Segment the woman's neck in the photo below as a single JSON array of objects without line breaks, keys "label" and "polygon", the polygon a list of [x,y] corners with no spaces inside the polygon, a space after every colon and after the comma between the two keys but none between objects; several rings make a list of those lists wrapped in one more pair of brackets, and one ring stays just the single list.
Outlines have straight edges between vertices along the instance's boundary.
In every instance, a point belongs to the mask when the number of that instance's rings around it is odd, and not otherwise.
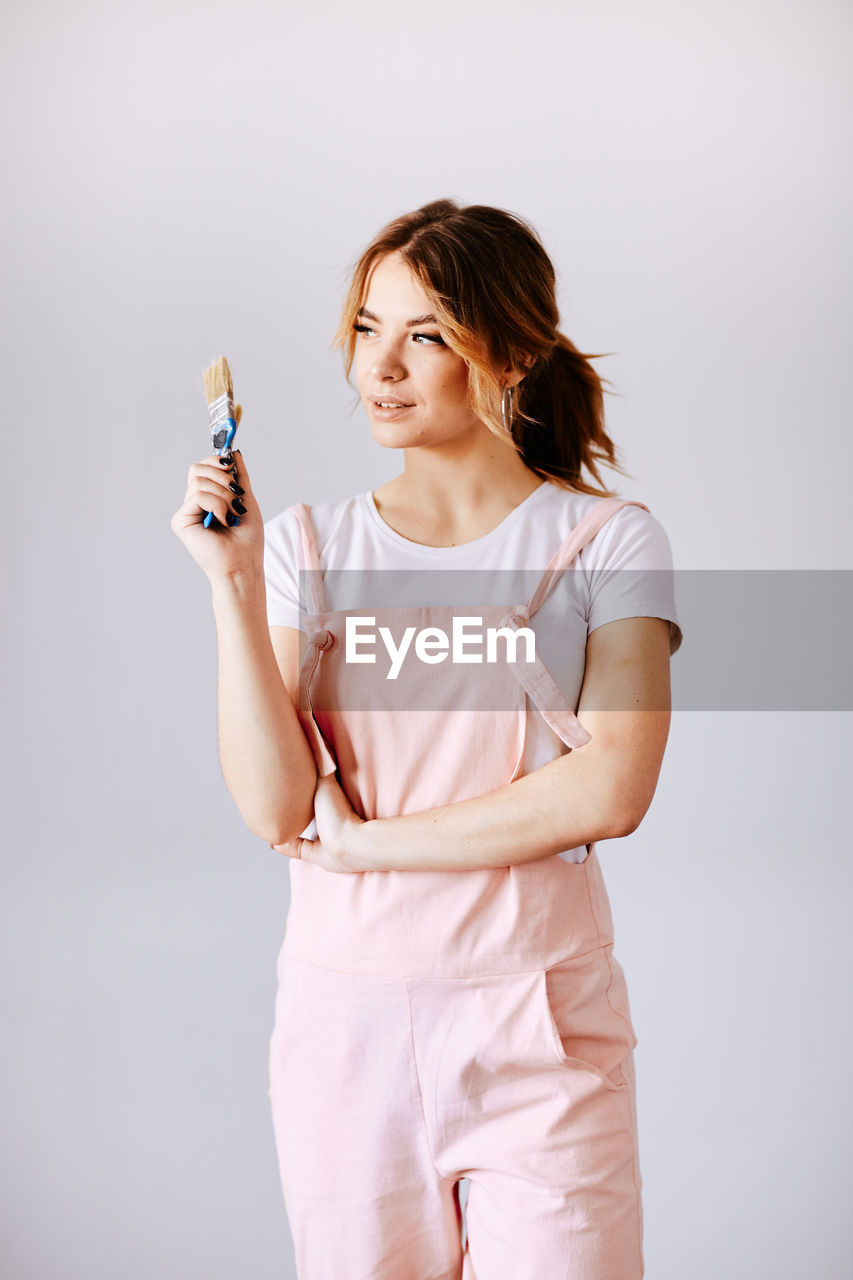
[{"label": "woman's neck", "polygon": [[454,546],[473,541],[488,534],[516,507],[542,484],[542,477],[528,468],[513,449],[492,436],[493,442],[472,456],[455,459],[450,465],[447,459],[427,456],[425,449],[406,450],[406,467],[400,475],[373,492],[374,500],[383,520],[408,540],[431,546]]}]

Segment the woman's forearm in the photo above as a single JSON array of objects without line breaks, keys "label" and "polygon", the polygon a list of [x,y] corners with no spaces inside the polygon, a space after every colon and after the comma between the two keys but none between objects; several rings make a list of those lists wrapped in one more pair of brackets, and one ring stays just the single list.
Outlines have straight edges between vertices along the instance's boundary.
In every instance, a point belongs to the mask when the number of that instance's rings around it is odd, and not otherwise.
[{"label": "woman's forearm", "polygon": [[574,768],[581,760],[578,750],[486,795],[419,813],[370,821],[353,830],[348,862],[355,870],[472,870],[507,866],[532,861],[622,832],[604,825],[601,810],[588,792],[573,784],[571,773],[583,772]]},{"label": "woman's forearm", "polygon": [[669,726],[669,712],[621,713],[621,733],[605,733],[603,716],[596,728],[593,741],[484,796],[411,815],[368,821],[349,829],[346,863],[350,870],[470,870],[514,865],[539,859],[600,840],[624,836],[637,828],[652,798]]},{"label": "woman's forearm", "polygon": [[[348,835],[347,864],[353,870],[470,870],[526,863],[600,840],[627,835],[638,826],[652,792],[638,792],[632,751],[606,745],[599,739],[483,796],[396,818],[379,818],[352,827]],[[667,716],[655,726],[665,740]]]},{"label": "woman's forearm", "polygon": [[217,580],[212,583],[212,600],[218,636],[218,714],[220,758],[225,782],[248,828],[272,844],[284,843],[301,833],[311,821],[317,772],[314,757],[278,668],[267,625],[264,579],[262,575]]}]

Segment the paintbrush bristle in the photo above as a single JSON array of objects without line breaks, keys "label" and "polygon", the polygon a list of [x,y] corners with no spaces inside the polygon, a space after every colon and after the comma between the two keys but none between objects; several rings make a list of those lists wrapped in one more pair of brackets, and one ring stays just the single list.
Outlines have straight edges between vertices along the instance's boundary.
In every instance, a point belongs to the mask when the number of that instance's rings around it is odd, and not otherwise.
[{"label": "paintbrush bristle", "polygon": [[225,357],[221,356],[202,371],[207,403],[210,404],[225,394],[233,398],[233,386],[229,367]]}]

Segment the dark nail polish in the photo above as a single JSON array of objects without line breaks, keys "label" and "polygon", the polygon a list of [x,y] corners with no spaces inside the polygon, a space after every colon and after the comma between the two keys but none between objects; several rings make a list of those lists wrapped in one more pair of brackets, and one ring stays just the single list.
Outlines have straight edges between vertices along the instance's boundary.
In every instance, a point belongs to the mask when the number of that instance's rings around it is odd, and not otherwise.
[{"label": "dark nail polish", "polygon": [[227,522],[230,527],[234,527],[240,524],[240,519],[229,511],[226,516]]},{"label": "dark nail polish", "polygon": [[233,509],[240,515],[246,515],[247,509],[239,498],[235,498],[232,504]]},{"label": "dark nail polish", "polygon": [[231,460],[222,456],[217,459],[220,466],[224,467],[228,467]]},{"label": "dark nail polish", "polygon": [[244,495],[245,491],[240,485],[232,481],[229,485],[230,490],[236,495],[240,496]]}]

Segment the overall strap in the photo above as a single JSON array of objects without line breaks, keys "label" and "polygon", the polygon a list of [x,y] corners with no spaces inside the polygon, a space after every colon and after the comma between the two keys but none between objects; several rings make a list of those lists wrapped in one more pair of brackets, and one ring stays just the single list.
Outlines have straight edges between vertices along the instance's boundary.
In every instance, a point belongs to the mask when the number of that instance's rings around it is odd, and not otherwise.
[{"label": "overall strap", "polygon": [[305,570],[310,600],[310,613],[315,614],[325,612],[327,607],[322,571],[314,530],[310,515],[310,509],[306,504],[298,503],[287,509],[296,521],[300,531],[301,545],[301,568]]},{"label": "overall strap", "polygon": [[[557,584],[562,573],[612,516],[625,505],[636,505],[648,510],[643,503],[613,498],[601,500],[573,530],[552,558],[533,594],[525,605],[512,607],[500,625],[516,631],[528,627],[531,619]],[[537,652],[533,664],[513,662],[512,671],[545,721],[567,746],[576,748],[590,741],[592,736],[580,723]]]},{"label": "overall strap", "polygon": [[552,558],[537,587],[524,609],[529,618],[534,615],[554,589],[562,573],[616,512],[628,505],[638,506],[647,511],[648,507],[638,501],[616,498],[607,498],[598,502],[571,532]]}]

